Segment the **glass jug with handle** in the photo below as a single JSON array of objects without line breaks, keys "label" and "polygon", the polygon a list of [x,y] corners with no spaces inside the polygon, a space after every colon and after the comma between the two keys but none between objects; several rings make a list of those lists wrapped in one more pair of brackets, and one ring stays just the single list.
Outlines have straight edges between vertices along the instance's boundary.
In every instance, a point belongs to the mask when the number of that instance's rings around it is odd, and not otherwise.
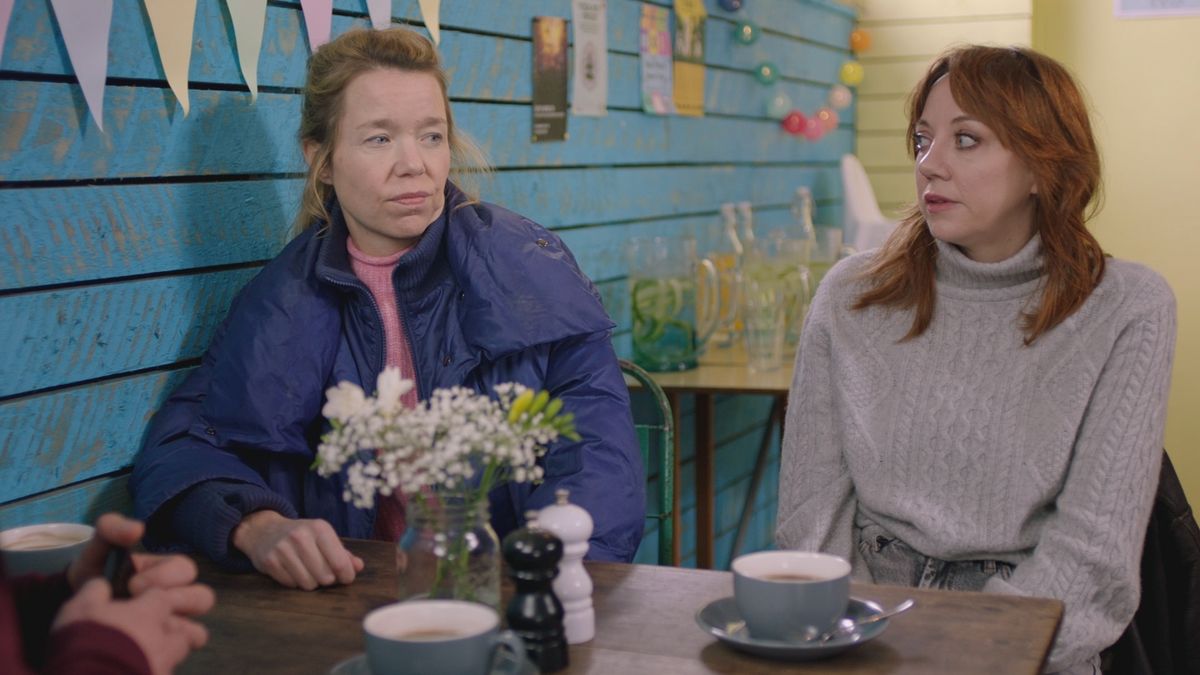
[{"label": "glass jug with handle", "polygon": [[[696,240],[688,235],[678,240],[662,237],[634,238],[627,243],[626,254],[628,263],[634,361],[649,371],[673,371],[694,368],[705,343],[711,335],[719,319],[717,271],[712,261],[698,256]],[[697,308],[697,280],[705,285],[705,292],[700,295],[708,301],[708,307]]]}]

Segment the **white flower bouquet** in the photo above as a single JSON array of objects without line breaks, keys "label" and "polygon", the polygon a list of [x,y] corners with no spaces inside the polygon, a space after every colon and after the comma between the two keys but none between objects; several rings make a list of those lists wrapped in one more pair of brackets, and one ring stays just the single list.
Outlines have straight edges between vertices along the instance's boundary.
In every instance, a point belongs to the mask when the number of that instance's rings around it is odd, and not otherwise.
[{"label": "white flower bouquet", "polygon": [[320,476],[331,476],[346,468],[348,484],[342,498],[361,508],[372,508],[376,495],[388,496],[398,491],[421,500],[424,490],[458,496],[469,502],[477,501],[501,481],[538,481],[543,473],[536,461],[559,436],[578,441],[571,413],[563,413],[561,399],[551,399],[547,391],[536,392],[520,384],[506,383],[495,386],[496,400],[462,387],[436,389],[428,400],[411,409],[404,407],[400,399],[414,387],[413,381],[402,379],[397,368],[388,367],[378,376],[376,396],[369,398],[359,386],[345,381],[327,391],[323,413],[333,428],[322,437],[314,465]]},{"label": "white flower bouquet", "polygon": [[361,508],[372,508],[378,495],[387,498],[398,492],[410,498],[409,531],[401,541],[400,557],[407,572],[402,576],[401,597],[445,597],[483,602],[498,608],[500,600],[499,544],[487,521],[488,492],[502,481],[539,481],[543,471],[536,461],[559,436],[578,441],[572,414],[562,412],[562,401],[515,383],[497,384],[494,399],[462,387],[439,389],[414,408],[406,408],[401,400],[415,385],[401,378],[398,369],[388,367],[379,376],[373,398],[356,385],[345,381],[326,391],[327,401],[321,412],[332,424],[319,445],[314,467],[322,477],[345,471],[347,479],[343,498]]}]

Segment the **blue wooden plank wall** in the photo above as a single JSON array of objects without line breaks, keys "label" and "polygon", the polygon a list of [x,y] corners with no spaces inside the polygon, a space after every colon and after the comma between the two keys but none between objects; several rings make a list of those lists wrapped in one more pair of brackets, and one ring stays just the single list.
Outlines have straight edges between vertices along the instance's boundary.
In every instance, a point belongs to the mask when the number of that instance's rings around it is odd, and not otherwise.
[{"label": "blue wooden plank wall", "polygon": [[[294,139],[308,48],[299,1],[270,0],[259,68],[260,94],[254,102],[243,86],[227,12],[220,0],[199,1],[190,70],[191,115],[184,116],[165,80],[140,0],[114,0],[103,133],[92,122],[47,0],[16,0],[0,69],[0,497],[0,528],[40,519],[88,520],[105,510],[128,508],[125,478],[152,412],[199,358],[234,294],[287,240],[304,166]],[[832,0],[756,0],[735,14],[708,0],[705,118],[653,117],[641,112],[637,41],[640,1],[608,0],[609,113],[603,118],[569,118],[569,142],[530,144],[531,16],[570,16],[571,0],[445,0],[442,4],[442,45],[458,122],[480,141],[499,171],[484,196],[559,230],[600,289],[617,324],[616,345],[622,356],[630,353],[624,241],[638,234],[704,234],[722,201],[752,201],[760,230],[792,224],[788,206],[796,185],[810,185],[817,198],[819,221],[840,223],[841,191],[836,160],[854,147],[853,108],[844,112],[842,126],[816,144],[786,136],[764,112],[769,90],[753,77],[756,64],[771,60],[783,74],[776,86],[806,113],[822,105],[847,51],[854,13]],[[717,401],[717,561],[726,561],[770,402],[760,397],[725,396]],[[758,499],[746,547],[770,546],[778,463],[772,463]],[[363,0],[336,0],[333,33],[368,24]],[[694,519],[689,408],[684,418],[684,522]],[[762,28],[762,39],[747,47],[731,39],[737,20],[752,20]],[[395,0],[394,22],[422,29],[416,1]],[[685,564],[694,561],[695,532],[683,532]]]}]

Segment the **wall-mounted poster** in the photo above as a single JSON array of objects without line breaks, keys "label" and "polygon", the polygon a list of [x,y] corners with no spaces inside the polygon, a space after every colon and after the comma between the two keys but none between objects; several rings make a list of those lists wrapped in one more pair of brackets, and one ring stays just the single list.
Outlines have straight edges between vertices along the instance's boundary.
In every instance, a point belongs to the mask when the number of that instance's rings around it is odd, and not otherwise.
[{"label": "wall-mounted poster", "polygon": [[607,92],[607,37],[606,0],[573,0],[572,27],[575,56],[574,61],[572,82],[571,113],[582,116],[606,116]]},{"label": "wall-mounted poster", "polygon": [[676,18],[674,46],[674,103],[678,114],[688,116],[704,116],[704,96],[705,68],[704,64],[706,11],[702,0],[674,0]]},{"label": "wall-mounted poster", "polygon": [[1200,0],[1114,0],[1114,15],[1118,18],[1144,18],[1195,15],[1200,15]]},{"label": "wall-mounted poster", "polygon": [[641,11],[639,48],[640,54],[643,110],[648,113],[664,115],[674,113],[672,74],[672,45],[670,27],[670,9],[648,4],[641,4]]},{"label": "wall-mounted poster", "polygon": [[565,140],[567,136],[567,35],[565,18],[541,16],[533,18],[533,108],[532,141],[536,142]]}]

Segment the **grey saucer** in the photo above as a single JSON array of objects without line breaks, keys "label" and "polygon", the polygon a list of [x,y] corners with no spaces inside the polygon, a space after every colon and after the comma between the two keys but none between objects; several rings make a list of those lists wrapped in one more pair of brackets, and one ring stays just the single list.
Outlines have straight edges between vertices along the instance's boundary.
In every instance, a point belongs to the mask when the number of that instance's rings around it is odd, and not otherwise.
[{"label": "grey saucer", "polygon": [[[330,670],[329,675],[372,675],[370,666],[365,653],[360,653],[337,664]],[[521,671],[521,675],[539,675],[537,667],[531,663],[527,663],[527,667]]]},{"label": "grey saucer", "polygon": [[[881,634],[887,625],[888,619],[865,625],[852,634],[825,642],[789,642],[754,638],[749,632],[737,608],[734,598],[730,596],[711,602],[696,613],[695,618],[699,626],[733,648],[753,654],[785,660],[804,661],[828,658],[871,640]],[[845,616],[856,621],[882,612],[882,608],[873,602],[851,598]]]},{"label": "grey saucer", "polygon": [[365,653],[360,653],[337,664],[330,670],[329,675],[371,675],[371,669],[366,657]]}]

